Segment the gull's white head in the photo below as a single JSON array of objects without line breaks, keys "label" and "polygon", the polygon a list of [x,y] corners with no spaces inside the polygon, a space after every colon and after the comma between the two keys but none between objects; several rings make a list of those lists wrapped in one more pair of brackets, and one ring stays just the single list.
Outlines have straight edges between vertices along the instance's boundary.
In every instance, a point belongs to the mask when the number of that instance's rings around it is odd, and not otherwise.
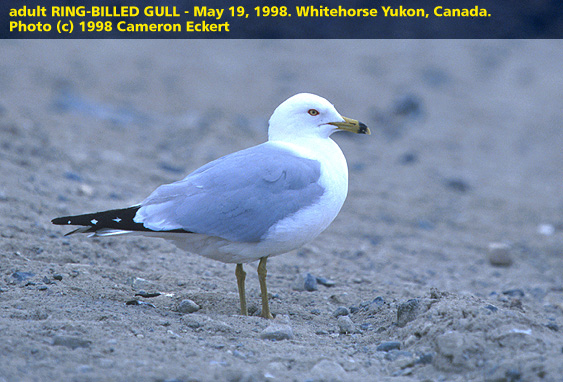
[{"label": "gull's white head", "polygon": [[307,93],[301,93],[291,97],[285,101],[276,108],[269,121],[269,140],[290,140],[307,137],[328,138],[333,132],[341,130],[364,134],[371,134],[366,125],[358,121],[341,116],[330,102],[319,96]]}]

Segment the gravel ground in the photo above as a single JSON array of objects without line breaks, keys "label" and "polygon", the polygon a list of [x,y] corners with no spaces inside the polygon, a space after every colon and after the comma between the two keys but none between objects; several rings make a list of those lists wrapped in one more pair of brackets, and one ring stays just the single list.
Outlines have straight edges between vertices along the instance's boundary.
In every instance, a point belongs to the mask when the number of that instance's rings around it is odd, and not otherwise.
[{"label": "gravel ground", "polygon": [[[563,369],[563,70],[563,41],[243,41],[0,41],[0,94],[0,381],[562,381]],[[268,281],[275,321],[239,316],[234,267],[183,252],[166,241],[135,236],[110,238],[62,237],[67,230],[49,223],[56,216],[124,207],[142,200],[158,185],[178,180],[207,161],[266,140],[267,119],[277,105],[290,96],[305,90],[331,100],[342,114],[365,122],[372,129],[372,136],[336,135],[350,167],[350,192],[342,212],[325,233],[303,248],[268,261]],[[259,290],[255,263],[247,265],[247,293],[251,312],[259,308]]]}]

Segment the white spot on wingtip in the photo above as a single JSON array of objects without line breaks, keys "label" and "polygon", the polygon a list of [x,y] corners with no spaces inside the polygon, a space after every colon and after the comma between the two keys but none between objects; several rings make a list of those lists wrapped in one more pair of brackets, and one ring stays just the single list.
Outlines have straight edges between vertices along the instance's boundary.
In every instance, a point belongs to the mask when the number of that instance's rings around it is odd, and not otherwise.
[{"label": "white spot on wingtip", "polygon": [[118,223],[122,220],[122,219],[118,217],[114,219],[112,219],[112,220]]},{"label": "white spot on wingtip", "polygon": [[91,222],[94,226],[96,224],[99,222],[95,219],[92,219]]},{"label": "white spot on wingtip", "polygon": [[67,223],[68,224],[70,225],[71,223],[70,219]]}]

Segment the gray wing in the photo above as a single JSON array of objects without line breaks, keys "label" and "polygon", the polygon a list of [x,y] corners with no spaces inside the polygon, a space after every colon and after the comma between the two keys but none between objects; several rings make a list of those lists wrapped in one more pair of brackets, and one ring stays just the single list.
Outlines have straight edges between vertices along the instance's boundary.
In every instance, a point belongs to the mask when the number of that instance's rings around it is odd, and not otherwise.
[{"label": "gray wing", "polygon": [[182,229],[192,232],[221,237],[231,241],[244,242],[258,242],[270,227],[280,220],[317,201],[325,190],[318,182],[320,175],[320,163],[314,160],[298,157],[289,151],[266,143],[228,155],[205,165],[180,181],[159,187],[143,202],[134,220],[153,230],[167,230]]}]

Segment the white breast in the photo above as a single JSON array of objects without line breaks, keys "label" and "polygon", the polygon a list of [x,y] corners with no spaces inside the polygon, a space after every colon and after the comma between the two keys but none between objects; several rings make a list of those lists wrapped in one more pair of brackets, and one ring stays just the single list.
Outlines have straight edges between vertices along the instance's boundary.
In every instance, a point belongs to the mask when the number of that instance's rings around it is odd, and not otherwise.
[{"label": "white breast", "polygon": [[312,240],[329,226],[339,212],[346,198],[348,189],[348,171],[345,157],[336,143],[330,139],[312,139],[299,145],[284,143],[277,143],[291,150],[297,155],[319,161],[321,165],[321,174],[318,183],[326,190],[317,202],[278,222],[269,230],[264,240],[276,242],[286,248],[293,247],[281,253],[283,253],[299,247]]}]

